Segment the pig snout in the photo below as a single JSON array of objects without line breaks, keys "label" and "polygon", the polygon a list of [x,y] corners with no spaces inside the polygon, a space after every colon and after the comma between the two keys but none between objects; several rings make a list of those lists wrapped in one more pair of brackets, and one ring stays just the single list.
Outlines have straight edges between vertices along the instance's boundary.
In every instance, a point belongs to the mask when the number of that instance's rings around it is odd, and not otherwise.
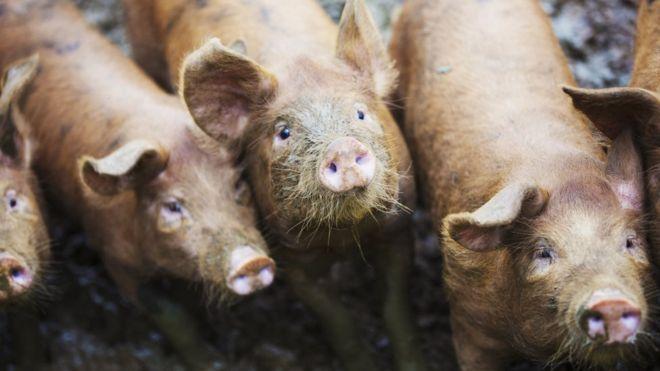
[{"label": "pig snout", "polygon": [[595,292],[587,302],[581,315],[580,320],[581,328],[591,340],[604,339],[606,344],[625,343],[634,341],[636,335],[641,323],[641,312],[640,308],[628,299],[617,290],[600,290]]},{"label": "pig snout", "polygon": [[239,295],[247,295],[259,289],[269,286],[273,281],[275,273],[275,265],[273,260],[264,254],[249,246],[240,246],[231,253],[230,260],[230,266],[228,278],[228,287],[235,293]]},{"label": "pig snout", "polygon": [[18,259],[7,253],[2,253],[0,256],[0,299],[6,299],[13,296],[19,295],[27,291],[31,286],[33,279],[32,273],[28,267]]},{"label": "pig snout", "polygon": [[374,177],[376,162],[373,154],[369,148],[355,138],[349,137],[345,137],[334,140],[329,146],[323,158],[319,170],[319,178],[321,183],[331,191],[339,193],[348,191],[357,188],[362,188],[369,185]]}]

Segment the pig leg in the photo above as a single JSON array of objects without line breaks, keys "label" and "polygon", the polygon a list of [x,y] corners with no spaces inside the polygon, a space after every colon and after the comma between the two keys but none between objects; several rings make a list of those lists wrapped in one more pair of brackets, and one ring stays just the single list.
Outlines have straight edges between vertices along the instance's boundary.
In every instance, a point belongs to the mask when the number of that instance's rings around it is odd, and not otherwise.
[{"label": "pig leg", "polygon": [[15,360],[18,366],[18,370],[22,371],[39,370],[46,362],[45,353],[39,330],[39,322],[36,311],[29,308],[21,307],[9,313],[9,323],[10,331],[14,344],[14,348]]},{"label": "pig leg", "polygon": [[454,347],[459,365],[462,371],[498,371],[506,369],[506,361],[503,355],[507,354],[506,347],[502,344],[467,326],[459,324],[452,314],[451,321]]},{"label": "pig leg", "polygon": [[203,341],[201,336],[198,332],[197,321],[188,314],[181,306],[158,295],[147,288],[139,286],[141,281],[137,275],[117,264],[106,264],[109,272],[119,287],[121,293],[143,310],[149,318],[165,336],[190,370],[220,370],[224,368],[220,360],[220,356],[214,352],[210,346]]},{"label": "pig leg", "polygon": [[421,371],[426,369],[423,355],[417,341],[416,330],[412,320],[408,290],[409,284],[408,280],[410,268],[412,263],[412,251],[411,246],[412,236],[407,232],[401,232],[398,236],[381,245],[382,249],[377,250],[377,267],[380,272],[379,276],[384,279],[385,289],[385,298],[383,310],[384,322],[390,338],[398,371]]},{"label": "pig leg", "polygon": [[186,364],[192,370],[221,370],[226,369],[220,360],[220,356],[213,351],[210,346],[203,341],[200,335],[197,331],[197,322],[183,307],[172,301],[170,301],[150,290],[141,286],[139,294],[141,304],[147,311],[150,318],[159,328],[165,335]]},{"label": "pig leg", "polygon": [[369,355],[370,351],[355,330],[355,323],[345,306],[341,304],[340,299],[337,295],[326,290],[310,277],[305,270],[293,264],[283,271],[286,275],[287,280],[297,296],[318,316],[325,332],[333,348],[344,364],[348,371],[373,371],[377,369]]}]

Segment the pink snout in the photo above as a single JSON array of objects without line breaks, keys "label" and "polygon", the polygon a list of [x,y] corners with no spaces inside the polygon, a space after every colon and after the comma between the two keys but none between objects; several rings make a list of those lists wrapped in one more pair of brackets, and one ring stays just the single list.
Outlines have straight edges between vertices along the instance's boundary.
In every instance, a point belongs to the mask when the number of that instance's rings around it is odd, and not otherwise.
[{"label": "pink snout", "polygon": [[0,253],[0,300],[4,300],[21,294],[29,290],[33,280],[32,273],[26,264],[21,263],[20,260],[7,253]]},{"label": "pink snout", "polygon": [[624,296],[617,290],[597,290],[590,298],[580,319],[580,323],[583,330],[593,340],[601,338],[606,340],[606,344],[622,343],[633,342],[641,323],[641,309]]},{"label": "pink snout", "polygon": [[273,282],[275,273],[275,264],[273,260],[264,254],[249,246],[240,246],[233,251],[230,256],[230,267],[227,282],[230,289],[235,293],[239,295],[247,295],[268,286]]},{"label": "pink snout", "polygon": [[369,148],[355,138],[349,137],[343,137],[333,141],[328,147],[319,169],[319,179],[322,184],[331,191],[339,193],[368,186],[373,179],[376,165],[376,160],[373,154]]}]

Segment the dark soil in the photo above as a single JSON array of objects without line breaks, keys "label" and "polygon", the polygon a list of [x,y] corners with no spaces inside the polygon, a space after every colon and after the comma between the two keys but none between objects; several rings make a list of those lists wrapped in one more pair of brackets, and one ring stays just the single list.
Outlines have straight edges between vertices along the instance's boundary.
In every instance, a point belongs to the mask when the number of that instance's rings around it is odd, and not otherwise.
[{"label": "dark soil", "polygon": [[[23,349],[31,360],[43,353],[47,361],[46,370],[184,370],[183,366],[163,337],[141,312],[121,298],[96,254],[85,246],[85,239],[78,231],[67,229],[61,218],[53,222],[54,256],[47,283],[47,295],[38,295],[24,307],[34,309],[32,317],[43,351],[38,353],[35,340],[28,340],[29,347],[21,346],[15,332],[30,333],[30,327],[14,313],[0,314],[0,369],[15,370]],[[216,306],[196,305],[205,302],[200,288],[179,282],[161,282],[158,286],[179,294],[180,300],[196,313],[204,336],[225,357],[222,361],[228,370],[342,370],[341,366],[333,355],[323,336],[318,322],[279,280],[273,287],[253,297],[230,305]],[[570,60],[572,68],[580,85],[598,87],[626,84],[629,77],[634,30],[635,0],[542,0],[544,7],[553,17],[555,29]],[[417,222],[416,255],[410,293],[421,335],[423,347],[432,370],[455,370],[448,317],[448,308],[442,292],[441,275],[441,258],[436,239],[430,234],[430,222],[420,212],[415,215]],[[344,299],[356,315],[356,322],[370,342],[383,370],[391,370],[390,346],[379,319],[378,301],[374,271],[367,262],[341,263],[332,270]],[[86,16],[127,53],[128,49],[121,23],[122,14],[117,0],[75,0],[85,11]],[[400,0],[370,0],[370,6],[384,33],[389,34],[390,15]],[[335,19],[341,10],[343,0],[320,0]],[[515,369],[520,371],[540,369],[531,365],[519,365]]]}]

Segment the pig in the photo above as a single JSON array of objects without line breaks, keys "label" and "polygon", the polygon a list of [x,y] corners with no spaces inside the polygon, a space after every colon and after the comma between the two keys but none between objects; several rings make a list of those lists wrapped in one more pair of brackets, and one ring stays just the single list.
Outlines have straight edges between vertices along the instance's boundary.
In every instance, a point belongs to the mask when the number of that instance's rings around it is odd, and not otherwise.
[{"label": "pig", "polygon": [[598,128],[610,138],[614,138],[624,130],[632,130],[645,160],[646,183],[652,220],[649,234],[653,256],[656,261],[660,256],[660,152],[660,72],[660,3],[651,1],[640,1],[638,15],[635,58],[634,67],[629,87],[601,89],[583,89],[572,87],[564,87],[565,92],[571,96],[575,106],[591,119]]},{"label": "pig", "polygon": [[278,257],[287,267],[284,272],[296,292],[317,313],[332,338],[332,344],[348,368],[363,370],[376,368],[366,358],[369,352],[356,344],[353,322],[338,305],[340,301],[321,291],[314,282],[336,254],[355,255],[362,246],[367,254],[380,262],[388,291],[384,313],[398,367],[407,370],[423,369],[420,352],[414,341],[406,300],[406,278],[411,252],[410,213],[416,197],[409,153],[398,127],[388,110],[387,99],[395,83],[396,72],[363,0],[349,0],[346,4],[338,28],[315,0],[258,1],[214,0],[193,2],[181,0],[128,0],[124,2],[129,35],[136,59],[162,85],[178,88],[198,126],[221,143],[241,149],[246,161],[246,170],[265,229],[279,248]]},{"label": "pig", "polygon": [[[256,224],[256,217],[249,189],[239,174],[237,152],[217,143],[199,130],[178,97],[165,93],[120,51],[85,22],[72,3],[58,0],[3,1],[3,11],[0,16],[0,65],[22,56],[39,53],[41,65],[30,88],[18,105],[35,141],[34,169],[48,191],[47,196],[57,208],[82,225],[91,245],[98,250],[108,271],[126,297],[147,310],[160,301],[150,299],[148,304],[141,296],[144,285],[152,276],[162,273],[204,284],[212,299],[226,295],[247,295],[273,282],[275,266]],[[173,330],[175,347],[181,343],[181,334]],[[184,321],[174,328],[188,330],[191,326]],[[159,317],[160,324],[168,321]]]},{"label": "pig", "polygon": [[605,139],[572,105],[559,86],[575,84],[548,19],[538,2],[525,0],[491,1],[469,0],[410,0],[405,4],[395,28],[390,49],[402,76],[398,95],[405,101],[404,131],[412,151],[423,197],[442,241],[444,287],[449,303],[453,342],[461,370],[505,370],[511,362],[524,359],[556,365],[568,360],[587,367],[611,369],[621,362],[641,359],[653,337],[650,324],[652,296],[657,289],[652,279],[643,216],[644,191],[641,160],[630,131],[621,132],[604,152]]},{"label": "pig", "polygon": [[39,293],[40,280],[50,255],[49,242],[40,192],[36,179],[30,168],[33,148],[27,128],[20,113],[15,107],[34,76],[38,62],[34,59],[13,61],[6,69],[0,82],[0,190],[2,197],[2,214],[0,218],[0,235],[3,239],[0,243],[0,305],[11,303],[33,297],[32,293]]}]

